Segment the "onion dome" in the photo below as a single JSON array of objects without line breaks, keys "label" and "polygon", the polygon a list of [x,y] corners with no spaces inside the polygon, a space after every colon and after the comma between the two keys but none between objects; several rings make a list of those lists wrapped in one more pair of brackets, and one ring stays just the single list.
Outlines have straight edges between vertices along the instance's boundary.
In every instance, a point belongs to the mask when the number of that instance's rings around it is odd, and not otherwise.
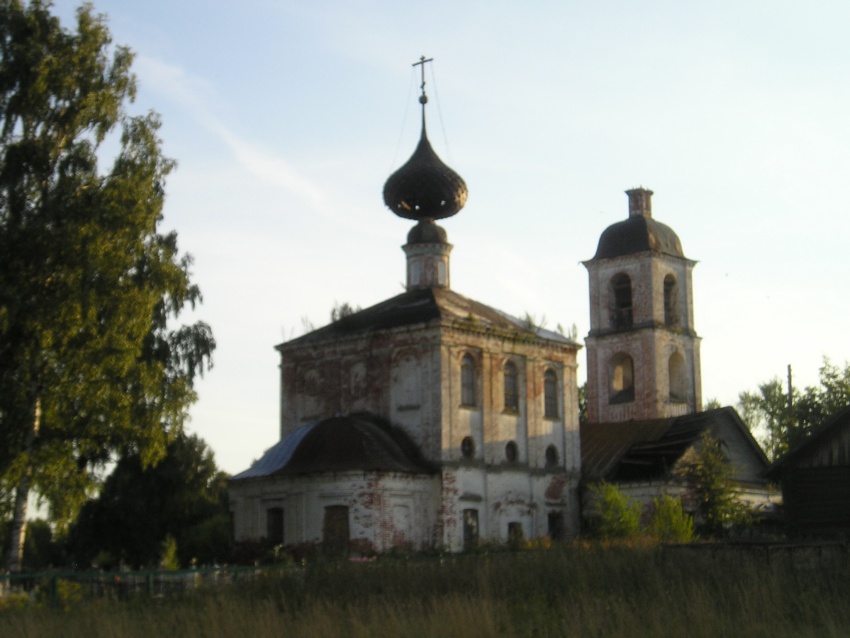
[{"label": "onion dome", "polygon": [[468,193],[466,184],[462,178],[439,158],[431,146],[427,136],[425,120],[425,107],[428,101],[425,91],[425,83],[424,64],[433,61],[422,56],[413,66],[419,66],[422,73],[421,92],[420,98],[422,123],[420,141],[411,158],[386,180],[383,191],[384,202],[395,214],[401,217],[414,220],[432,220],[450,217],[460,211],[466,203]]},{"label": "onion dome", "polygon": [[649,251],[684,258],[680,240],[674,231],[666,225],[653,220],[651,210],[651,199],[652,191],[641,188],[628,191],[630,207],[630,215],[628,219],[611,225],[602,233],[594,259],[612,258]]},{"label": "onion dome", "polygon": [[465,204],[468,194],[467,187],[463,179],[440,159],[431,146],[426,133],[423,113],[423,123],[420,141],[415,151],[408,161],[388,178],[384,186],[383,193],[384,202],[397,216],[413,220],[440,219],[449,217],[460,211]]}]

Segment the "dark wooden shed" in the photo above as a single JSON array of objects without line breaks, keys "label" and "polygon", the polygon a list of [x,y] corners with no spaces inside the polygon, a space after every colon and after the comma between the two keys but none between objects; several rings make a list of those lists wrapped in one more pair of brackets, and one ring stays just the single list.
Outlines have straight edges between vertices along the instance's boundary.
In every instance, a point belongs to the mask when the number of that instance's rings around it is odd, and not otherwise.
[{"label": "dark wooden shed", "polygon": [[837,413],[803,441],[769,467],[765,473],[766,477],[781,484],[787,524],[791,532],[812,535],[850,534],[850,405]]}]

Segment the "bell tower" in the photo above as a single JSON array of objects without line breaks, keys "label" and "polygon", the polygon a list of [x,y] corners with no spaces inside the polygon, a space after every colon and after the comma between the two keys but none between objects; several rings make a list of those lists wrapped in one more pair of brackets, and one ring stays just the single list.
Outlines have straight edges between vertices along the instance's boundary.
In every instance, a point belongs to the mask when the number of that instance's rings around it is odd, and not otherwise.
[{"label": "bell tower", "polygon": [[696,263],[684,256],[679,238],[672,229],[652,218],[651,191],[640,187],[626,192],[629,199],[629,218],[608,227],[601,235],[595,257],[583,263],[589,274],[590,311],[590,331],[587,337],[587,372],[588,418],[590,422],[616,422],[670,417],[700,411],[702,407],[699,342],[693,323],[692,269]]}]

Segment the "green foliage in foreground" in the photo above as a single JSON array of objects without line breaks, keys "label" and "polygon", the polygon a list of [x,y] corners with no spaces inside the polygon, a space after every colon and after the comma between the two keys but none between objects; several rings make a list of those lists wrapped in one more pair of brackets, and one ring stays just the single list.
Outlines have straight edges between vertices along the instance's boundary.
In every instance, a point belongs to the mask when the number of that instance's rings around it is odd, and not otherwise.
[{"label": "green foliage in foreground", "polygon": [[681,499],[667,494],[654,498],[645,514],[641,503],[630,498],[621,492],[616,485],[605,482],[601,482],[590,486],[590,492],[593,496],[598,515],[593,533],[599,538],[608,540],[631,539],[643,536],[663,542],[689,542],[695,533],[693,519],[683,509]]},{"label": "green foliage in foreground", "polygon": [[543,551],[406,559],[386,558],[370,564],[316,563],[272,577],[173,599],[91,603],[65,612],[40,609],[8,610],[0,615],[0,635],[31,636],[49,635],[128,638],[155,635],[204,636],[319,636],[326,638],[341,636],[465,636],[840,636],[850,624],[850,580],[846,579],[847,554],[815,567],[796,567],[778,556],[768,560],[755,549],[716,546],[709,551],[684,547],[675,549],[584,546],[576,545]]}]

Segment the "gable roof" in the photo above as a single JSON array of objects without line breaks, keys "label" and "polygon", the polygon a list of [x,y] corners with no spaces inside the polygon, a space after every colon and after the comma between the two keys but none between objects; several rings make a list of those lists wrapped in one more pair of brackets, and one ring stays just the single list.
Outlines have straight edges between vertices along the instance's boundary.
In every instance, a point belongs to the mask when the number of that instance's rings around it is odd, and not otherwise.
[{"label": "gable roof", "polygon": [[726,443],[733,464],[736,468],[736,478],[743,481],[755,481],[767,465],[766,457],[734,409],[729,406],[708,411],[667,418],[613,423],[593,423],[580,425],[582,468],[583,479],[587,481],[647,481],[664,479],[679,460],[698,440],[704,431],[708,430]]},{"label": "gable roof", "polygon": [[477,331],[499,332],[508,337],[523,340],[539,339],[580,348],[580,344],[565,336],[553,331],[530,325],[525,321],[447,289],[439,288],[424,288],[411,290],[345,317],[295,339],[277,346],[278,350],[296,345],[303,345],[381,330],[432,322],[446,323],[456,328]]}]

